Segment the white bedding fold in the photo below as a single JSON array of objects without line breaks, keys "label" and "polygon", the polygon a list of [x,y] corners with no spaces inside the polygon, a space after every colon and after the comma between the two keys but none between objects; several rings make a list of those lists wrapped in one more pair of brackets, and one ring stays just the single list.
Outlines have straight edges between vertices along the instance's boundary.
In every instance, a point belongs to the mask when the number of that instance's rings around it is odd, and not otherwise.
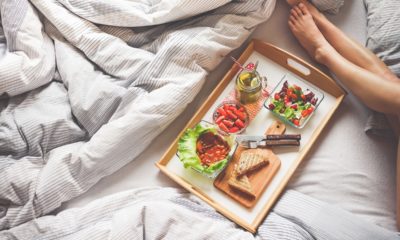
[{"label": "white bedding fold", "polygon": [[[275,0],[228,1],[135,1],[162,4],[151,8],[139,7],[131,1],[76,1],[36,0],[0,0],[2,12],[1,18],[5,34],[13,27],[16,35],[26,31],[33,40],[23,38],[7,38],[5,54],[0,55],[0,94],[11,96],[0,99],[0,230],[16,226],[33,218],[47,214],[65,202],[85,192],[102,178],[113,173],[139,155],[163,129],[184,110],[201,88],[208,71],[213,70],[225,56],[244,42],[256,25],[267,19],[272,14]],[[26,48],[21,53],[27,55],[25,68],[9,60],[14,44],[21,44]],[[162,5],[176,11],[174,15],[168,15],[159,9]],[[22,12],[12,15],[4,11],[13,8]],[[17,26],[5,24],[19,21],[23,23]],[[137,22],[126,19],[141,18]],[[40,19],[34,7],[41,13]],[[27,82],[22,76],[29,76]],[[110,8],[114,14],[109,15]]]}]

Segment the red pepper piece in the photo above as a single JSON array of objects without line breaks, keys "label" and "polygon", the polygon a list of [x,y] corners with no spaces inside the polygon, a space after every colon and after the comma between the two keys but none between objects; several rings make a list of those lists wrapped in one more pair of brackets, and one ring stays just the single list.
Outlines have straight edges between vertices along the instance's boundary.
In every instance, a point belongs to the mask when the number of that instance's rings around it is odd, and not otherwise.
[{"label": "red pepper piece", "polygon": [[245,127],[244,123],[239,119],[238,118],[235,122],[235,125],[241,129]]},{"label": "red pepper piece", "polygon": [[234,124],[234,122],[229,120],[222,120],[222,121],[225,126],[229,128],[233,126]]},{"label": "red pepper piece", "polygon": [[217,109],[217,112],[222,116],[226,117],[227,115],[226,111],[222,108],[224,107],[221,107]]},{"label": "red pepper piece", "polygon": [[231,132],[230,131],[222,122],[218,124],[219,128],[223,131],[227,133]]},{"label": "red pepper piece", "polygon": [[235,112],[235,113],[240,120],[245,121],[246,117],[246,113],[242,112],[238,110]]},{"label": "red pepper piece", "polygon": [[216,119],[216,123],[219,124],[224,118],[225,120],[225,116],[222,115],[220,116]]},{"label": "red pepper piece", "polygon": [[233,120],[237,119],[237,116],[233,113],[231,112],[233,111],[227,110],[227,115]]},{"label": "red pepper piece", "polygon": [[230,133],[235,133],[239,131],[239,128],[238,127],[234,127],[230,129],[229,132]]}]

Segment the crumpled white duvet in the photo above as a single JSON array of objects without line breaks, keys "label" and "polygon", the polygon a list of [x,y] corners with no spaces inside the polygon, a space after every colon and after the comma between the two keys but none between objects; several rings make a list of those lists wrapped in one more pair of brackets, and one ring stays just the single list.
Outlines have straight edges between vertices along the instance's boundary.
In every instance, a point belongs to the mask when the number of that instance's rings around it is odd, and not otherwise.
[{"label": "crumpled white duvet", "polygon": [[57,208],[62,203],[82,194],[102,178],[116,171],[139,155],[163,129],[185,109],[199,91],[208,72],[216,67],[225,56],[244,42],[256,25],[268,19],[274,8],[275,0],[228,1],[168,0],[30,0],[0,0],[1,25],[0,30],[0,229],[7,229],[48,213]]}]

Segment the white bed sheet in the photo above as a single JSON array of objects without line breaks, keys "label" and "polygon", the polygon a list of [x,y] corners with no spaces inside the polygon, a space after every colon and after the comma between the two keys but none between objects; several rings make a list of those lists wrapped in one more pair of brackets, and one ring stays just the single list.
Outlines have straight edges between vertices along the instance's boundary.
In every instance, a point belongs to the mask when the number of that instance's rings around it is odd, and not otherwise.
[{"label": "white bed sheet", "polygon": [[[335,204],[357,215],[388,229],[395,230],[395,141],[368,136],[364,132],[364,126],[369,110],[349,94],[319,139],[319,142],[295,175],[288,187],[327,202]],[[151,186],[163,186],[180,187],[160,172],[154,165],[162,156],[170,144],[201,105],[218,82],[233,63],[227,58],[222,63],[217,70],[210,74],[205,85],[200,93],[180,117],[173,122],[153,143],[151,147],[141,154],[137,159],[110,176],[103,179],[87,192],[63,205],[61,209],[82,206],[93,200],[107,195],[136,187]],[[289,51],[306,60],[311,61],[304,51],[291,34],[287,26],[289,7],[283,0],[278,0],[275,12],[269,21],[259,26],[254,33],[254,37],[271,43]],[[347,1],[338,15],[329,17],[336,25],[358,41],[365,43],[366,35],[366,24],[365,9],[361,0]],[[232,55],[239,56],[243,48],[236,50]]]}]

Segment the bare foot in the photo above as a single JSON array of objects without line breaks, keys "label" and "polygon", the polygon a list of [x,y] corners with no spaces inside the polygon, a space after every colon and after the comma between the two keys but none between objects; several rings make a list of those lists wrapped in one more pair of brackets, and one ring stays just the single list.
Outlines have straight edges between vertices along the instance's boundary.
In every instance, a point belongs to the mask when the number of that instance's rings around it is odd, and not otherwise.
[{"label": "bare foot", "polygon": [[315,23],[312,16],[305,5],[302,2],[298,5],[293,7],[290,13],[289,21],[288,23],[291,30],[300,43],[314,59],[323,64],[323,57],[327,54],[335,52],[335,51],[322,34]]},{"label": "bare foot", "polygon": [[301,3],[305,5],[309,12],[312,16],[313,17],[316,24],[319,28],[324,27],[324,23],[325,25],[328,21],[324,15],[312,4],[309,1],[305,0],[287,0],[287,2],[291,7],[297,6]]}]

